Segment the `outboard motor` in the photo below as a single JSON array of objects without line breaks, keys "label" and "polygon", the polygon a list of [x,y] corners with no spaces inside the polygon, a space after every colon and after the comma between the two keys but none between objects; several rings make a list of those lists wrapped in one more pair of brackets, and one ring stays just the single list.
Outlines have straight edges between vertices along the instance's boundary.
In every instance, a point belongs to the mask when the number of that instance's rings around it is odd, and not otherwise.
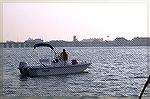
[{"label": "outboard motor", "polygon": [[29,75],[28,71],[27,64],[26,62],[20,62],[19,64],[19,68],[18,68],[20,71],[21,75],[26,76],[27,76]]}]

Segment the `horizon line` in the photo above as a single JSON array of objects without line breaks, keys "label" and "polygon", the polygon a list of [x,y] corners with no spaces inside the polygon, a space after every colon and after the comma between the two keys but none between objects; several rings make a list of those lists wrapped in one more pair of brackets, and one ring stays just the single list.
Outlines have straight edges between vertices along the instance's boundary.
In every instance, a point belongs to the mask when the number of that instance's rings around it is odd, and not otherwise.
[{"label": "horizon line", "polygon": [[[0,43],[9,42],[24,42],[30,39],[33,40],[38,40],[36,39],[42,40],[43,40],[43,42],[55,41],[60,41],[73,42],[73,38],[71,41],[59,39],[61,40],[58,39],[54,40],[55,39],[51,40],[47,41],[48,40],[45,41],[45,40],[41,38],[37,38],[33,39],[35,38],[30,38],[29,36],[29,38],[23,41],[17,41],[9,40],[3,41]],[[79,41],[80,41],[88,39],[103,39],[103,41],[112,41],[118,38],[123,38],[127,40],[129,40],[124,37],[116,37],[115,39],[111,40],[109,38],[106,40],[105,40],[102,38],[85,38],[81,40],[76,40]],[[145,37],[141,37],[137,36],[135,37],[134,36],[131,40],[135,38],[146,38],[150,38],[149,36]]]}]

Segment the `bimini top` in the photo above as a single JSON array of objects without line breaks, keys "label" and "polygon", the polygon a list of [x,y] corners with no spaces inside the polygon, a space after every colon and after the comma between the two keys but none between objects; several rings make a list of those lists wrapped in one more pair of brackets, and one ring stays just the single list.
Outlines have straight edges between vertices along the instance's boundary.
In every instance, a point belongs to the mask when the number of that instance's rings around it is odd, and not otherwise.
[{"label": "bimini top", "polygon": [[54,49],[50,44],[44,43],[39,43],[34,45],[34,49],[36,49],[36,47],[40,47],[44,46],[45,47],[49,47],[53,50]]}]

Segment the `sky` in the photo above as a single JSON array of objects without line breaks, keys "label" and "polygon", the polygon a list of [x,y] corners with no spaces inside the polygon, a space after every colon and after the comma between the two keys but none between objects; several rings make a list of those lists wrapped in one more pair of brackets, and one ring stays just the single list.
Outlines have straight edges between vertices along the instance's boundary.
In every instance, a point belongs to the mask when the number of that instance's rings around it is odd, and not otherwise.
[{"label": "sky", "polygon": [[57,40],[73,41],[73,36],[75,35],[79,41],[83,39],[96,38],[102,38],[105,40],[112,40],[118,37],[123,37],[129,40],[133,39],[135,37],[147,37],[147,4],[145,3],[4,3],[3,8],[3,40],[4,42],[8,40],[17,41],[24,41],[28,39],[29,37],[35,39],[40,38],[44,40],[44,41]]}]

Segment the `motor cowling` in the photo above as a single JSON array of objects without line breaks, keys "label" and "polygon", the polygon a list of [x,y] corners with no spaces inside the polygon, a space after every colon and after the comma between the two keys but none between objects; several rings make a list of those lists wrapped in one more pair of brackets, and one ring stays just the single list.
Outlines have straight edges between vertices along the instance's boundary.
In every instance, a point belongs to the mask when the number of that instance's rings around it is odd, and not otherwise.
[{"label": "motor cowling", "polygon": [[27,68],[27,63],[25,62],[20,62],[19,65],[20,70],[22,68]]},{"label": "motor cowling", "polygon": [[18,68],[20,71],[21,75],[27,76],[28,74],[28,69],[27,71],[28,67],[27,69],[27,63],[25,62],[20,62],[19,64],[19,68]]}]

